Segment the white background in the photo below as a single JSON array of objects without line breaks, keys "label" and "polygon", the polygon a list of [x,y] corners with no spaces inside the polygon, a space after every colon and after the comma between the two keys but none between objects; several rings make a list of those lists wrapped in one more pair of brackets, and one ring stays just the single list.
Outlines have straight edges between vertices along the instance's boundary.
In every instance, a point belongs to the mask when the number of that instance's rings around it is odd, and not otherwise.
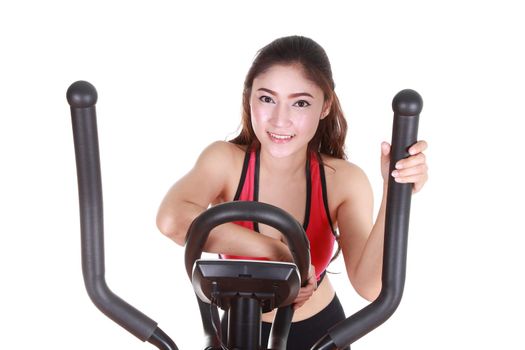
[{"label": "white background", "polygon": [[[113,291],[157,321],[182,349],[199,349],[201,328],[196,302],[183,269],[183,250],[157,232],[154,221],[158,205],[171,184],[189,170],[200,151],[213,140],[225,140],[234,134],[239,123],[242,82],[257,50],[277,37],[294,34],[312,37],[326,49],[332,63],[338,93],[349,123],[347,149],[351,160],[368,172],[378,202],[382,195],[379,165],[380,141],[391,139],[391,99],[401,88],[415,88],[425,99],[418,135],[429,142],[430,181],[413,199],[407,279],[404,298],[393,318],[353,345],[354,349],[523,349],[524,246],[522,216],[524,190],[522,181],[525,56],[523,47],[524,13],[515,1],[350,1],[314,2],[302,0],[253,2],[203,1],[3,1],[0,7],[0,329],[2,349],[151,349],[98,312],[85,293],[81,273],[77,186],[69,109],[65,97],[66,88],[76,80],[88,80],[98,88],[99,100],[97,106],[105,204],[107,280]],[[349,286],[340,258],[330,269],[341,274],[332,277],[348,315],[366,305]]]}]

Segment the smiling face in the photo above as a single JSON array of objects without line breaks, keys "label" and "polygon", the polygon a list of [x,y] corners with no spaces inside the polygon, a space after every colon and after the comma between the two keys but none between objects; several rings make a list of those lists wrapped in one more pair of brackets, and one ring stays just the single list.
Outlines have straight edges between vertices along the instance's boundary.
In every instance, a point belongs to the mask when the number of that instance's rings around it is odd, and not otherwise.
[{"label": "smiling face", "polygon": [[328,110],[325,106],[323,91],[314,83],[305,77],[302,67],[296,63],[292,65],[274,65],[256,77],[253,82],[250,99],[251,121],[255,135],[261,143],[261,147],[275,157],[282,158],[301,152],[305,153],[308,143],[313,137],[317,129],[320,120],[328,114]]}]

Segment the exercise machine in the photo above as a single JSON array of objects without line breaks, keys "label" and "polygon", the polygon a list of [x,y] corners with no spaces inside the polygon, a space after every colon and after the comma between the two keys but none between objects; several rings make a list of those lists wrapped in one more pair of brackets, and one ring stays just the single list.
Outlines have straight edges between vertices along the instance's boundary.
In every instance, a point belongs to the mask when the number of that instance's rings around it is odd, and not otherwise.
[{"label": "exercise machine", "polygon": [[[287,337],[293,314],[291,304],[306,279],[310,261],[309,244],[302,227],[291,215],[271,205],[255,202],[231,202],[212,207],[195,219],[188,232],[185,251],[185,262],[187,273],[196,293],[206,338],[205,350],[220,350],[225,348],[218,324],[218,306],[228,314],[228,334],[225,347],[232,350],[261,350],[260,339],[261,313],[278,308],[272,327],[268,349],[285,350]],[[96,112],[97,93],[95,87],[86,81],[77,81],[70,86],[66,93],[71,112],[77,170],[80,212],[82,265],[85,286],[92,301],[103,313],[142,341],[147,341],[162,350],[179,350],[172,339],[150,318],[112,292],[105,282],[104,236],[102,190]],[[401,300],[405,282],[408,232],[412,185],[396,183],[391,176],[388,187],[382,279],[382,290],[375,301],[333,327],[310,350],[341,349],[351,344],[386,321],[396,310]],[[234,260],[200,260],[203,247],[210,232],[215,226],[231,221],[254,221],[270,225],[281,231],[293,257],[293,263]],[[390,172],[397,161],[408,156],[408,148],[416,142],[419,117],[423,105],[421,97],[416,91],[407,89],[399,92],[391,102],[394,112]]]}]

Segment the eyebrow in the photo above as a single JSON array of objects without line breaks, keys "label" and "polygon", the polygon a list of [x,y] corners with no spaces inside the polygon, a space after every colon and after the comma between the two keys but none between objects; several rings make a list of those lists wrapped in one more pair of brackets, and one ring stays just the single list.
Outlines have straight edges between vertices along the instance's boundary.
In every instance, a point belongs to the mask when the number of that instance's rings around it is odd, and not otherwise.
[{"label": "eyebrow", "polygon": [[[304,92],[300,92],[298,93],[294,93],[289,95],[288,97],[290,98],[294,98],[302,96],[308,96],[314,99],[314,98],[310,93]],[[256,91],[265,91],[275,96],[279,95],[277,93],[269,89],[265,88],[260,88]]]}]

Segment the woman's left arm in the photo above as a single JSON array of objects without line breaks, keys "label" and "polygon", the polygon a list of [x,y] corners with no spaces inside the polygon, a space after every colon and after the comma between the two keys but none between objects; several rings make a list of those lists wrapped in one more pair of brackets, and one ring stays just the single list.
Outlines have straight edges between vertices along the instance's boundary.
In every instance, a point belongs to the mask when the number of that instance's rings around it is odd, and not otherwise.
[{"label": "woman's left arm", "polygon": [[[387,142],[383,142],[382,146],[381,167],[384,181],[382,201],[375,222],[372,221],[373,204],[371,187],[366,176],[357,166],[350,173],[342,174],[353,181],[345,181],[345,198],[337,211],[337,220],[340,233],[340,242],[349,279],[356,290],[361,296],[370,301],[375,300],[381,291],[381,281],[386,205],[386,200],[388,185],[389,159],[390,146]],[[396,163],[396,169],[392,174],[398,183],[414,183],[414,192],[418,192],[424,185],[428,177],[427,171],[426,158],[423,152],[427,147],[427,142],[419,141],[409,149],[410,156]]]}]

